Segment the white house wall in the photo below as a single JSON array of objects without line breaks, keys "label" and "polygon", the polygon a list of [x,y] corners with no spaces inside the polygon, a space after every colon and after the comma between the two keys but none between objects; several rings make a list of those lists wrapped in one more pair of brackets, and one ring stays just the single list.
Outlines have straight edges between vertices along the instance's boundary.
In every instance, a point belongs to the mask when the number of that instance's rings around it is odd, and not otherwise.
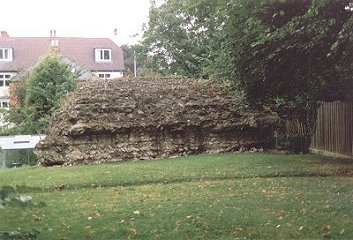
[{"label": "white house wall", "polygon": [[9,87],[0,87],[0,99],[2,100],[9,99],[10,96],[9,91]]}]

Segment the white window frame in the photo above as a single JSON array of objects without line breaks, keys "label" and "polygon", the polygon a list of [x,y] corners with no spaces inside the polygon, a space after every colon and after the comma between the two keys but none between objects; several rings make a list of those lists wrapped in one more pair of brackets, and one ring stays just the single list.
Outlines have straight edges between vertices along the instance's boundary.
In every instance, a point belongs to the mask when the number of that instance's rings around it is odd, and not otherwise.
[{"label": "white window frame", "polygon": [[12,77],[12,75],[7,73],[1,73],[0,76],[0,88],[8,88],[10,84],[10,81]]},{"label": "white window frame", "polygon": [[13,59],[13,49],[11,48],[0,48],[0,61],[12,61]]},{"label": "white window frame", "polygon": [[98,73],[98,77],[101,79],[111,79],[111,74],[109,73]]},{"label": "white window frame", "polygon": [[[112,60],[112,49],[97,48],[96,50],[95,48],[95,61],[98,62],[111,62]],[[106,57],[106,53],[108,54],[108,58],[104,58]]]},{"label": "white window frame", "polygon": [[9,101],[7,100],[1,100],[0,103],[0,107],[1,109],[5,109],[8,110],[9,108]]}]

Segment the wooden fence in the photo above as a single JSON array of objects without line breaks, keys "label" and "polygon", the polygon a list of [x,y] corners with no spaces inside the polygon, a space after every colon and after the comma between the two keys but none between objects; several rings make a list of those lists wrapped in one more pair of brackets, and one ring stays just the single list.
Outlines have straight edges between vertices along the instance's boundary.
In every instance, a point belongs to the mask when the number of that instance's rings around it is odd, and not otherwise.
[{"label": "wooden fence", "polygon": [[346,157],[353,158],[353,140],[352,142],[353,134],[353,102],[328,102],[322,104],[318,110],[317,119],[316,131],[312,139],[311,144],[311,148],[313,152],[339,157]]}]

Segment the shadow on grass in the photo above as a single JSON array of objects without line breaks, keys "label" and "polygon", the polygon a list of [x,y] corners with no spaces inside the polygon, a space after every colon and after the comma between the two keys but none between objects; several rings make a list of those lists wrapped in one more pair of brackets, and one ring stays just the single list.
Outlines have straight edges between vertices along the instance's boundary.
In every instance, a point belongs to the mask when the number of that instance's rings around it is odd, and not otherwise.
[{"label": "shadow on grass", "polygon": [[[353,169],[346,169],[341,167],[336,169],[326,169],[325,165],[318,165],[316,173],[310,170],[297,172],[293,171],[283,172],[274,172],[263,174],[253,174],[234,176],[235,175],[227,176],[191,176],[187,177],[163,179],[139,180],[134,179],[129,181],[130,180],[119,181],[107,183],[102,182],[65,185],[54,186],[42,188],[38,187],[32,187],[25,185],[15,186],[16,192],[21,193],[30,193],[28,192],[37,193],[45,192],[64,191],[68,190],[91,189],[98,188],[121,187],[139,186],[153,184],[168,184],[183,183],[199,181],[220,181],[225,180],[248,179],[252,179],[287,178],[303,178],[326,177],[353,177]],[[329,163],[332,165],[332,162]]]},{"label": "shadow on grass", "polygon": [[36,240],[39,234],[39,232],[35,230],[34,230],[31,232],[10,231],[0,231],[0,239],[3,240]]}]

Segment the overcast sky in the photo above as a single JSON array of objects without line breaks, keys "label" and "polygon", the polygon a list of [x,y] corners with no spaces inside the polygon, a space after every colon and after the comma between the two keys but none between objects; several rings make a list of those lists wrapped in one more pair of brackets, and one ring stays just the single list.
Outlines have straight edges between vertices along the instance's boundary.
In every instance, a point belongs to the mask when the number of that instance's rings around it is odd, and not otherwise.
[{"label": "overcast sky", "polygon": [[[148,14],[150,5],[149,0],[53,0],[1,0],[0,26],[0,30],[6,30],[10,36],[25,37],[29,36],[40,37],[50,36],[50,30],[56,30],[59,37],[107,37],[112,39],[120,45],[123,44],[136,42],[136,38],[131,37],[136,33],[141,33],[143,23],[148,22]],[[118,28],[118,35],[114,37],[114,28]]]}]

